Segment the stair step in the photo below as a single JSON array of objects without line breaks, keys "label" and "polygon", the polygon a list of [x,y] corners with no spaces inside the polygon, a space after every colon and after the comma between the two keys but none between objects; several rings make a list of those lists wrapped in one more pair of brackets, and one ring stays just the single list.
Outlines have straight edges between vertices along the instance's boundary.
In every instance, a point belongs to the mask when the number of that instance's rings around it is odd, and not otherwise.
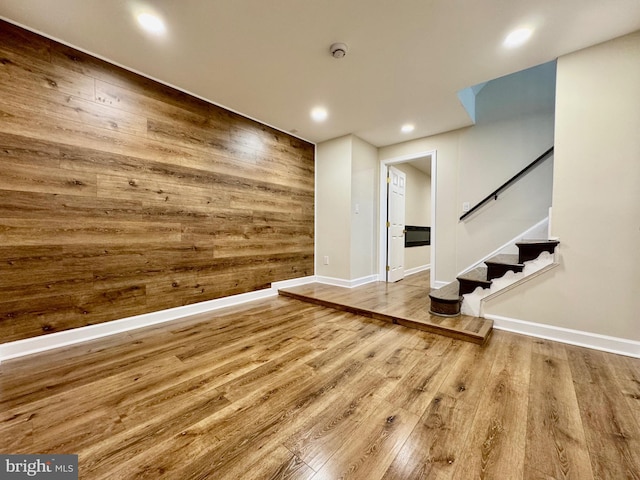
[{"label": "stair step", "polygon": [[488,288],[492,285],[492,281],[487,279],[487,267],[478,267],[457,277],[457,279],[460,285],[459,294],[461,296],[465,294],[472,293],[477,287]]},{"label": "stair step", "polygon": [[523,241],[515,243],[519,250],[519,263],[536,259],[543,252],[554,253],[555,248],[560,242],[556,240],[523,240]]},{"label": "stair step", "polygon": [[462,298],[459,294],[459,281],[455,281],[429,293],[430,301],[430,313],[441,316],[456,316],[460,314]]},{"label": "stair step", "polygon": [[520,263],[518,254],[499,254],[484,262],[487,266],[487,279],[490,280],[503,277],[508,271],[512,271],[515,273],[522,272],[524,268],[524,264]]}]

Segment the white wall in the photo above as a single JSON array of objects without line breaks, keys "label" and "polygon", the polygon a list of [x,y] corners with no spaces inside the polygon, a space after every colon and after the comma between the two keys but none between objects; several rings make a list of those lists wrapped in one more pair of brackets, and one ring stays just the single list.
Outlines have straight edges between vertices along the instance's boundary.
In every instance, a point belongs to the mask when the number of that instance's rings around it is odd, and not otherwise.
[{"label": "white wall", "polygon": [[[316,154],[316,196],[317,200],[316,229],[316,274],[322,276],[343,280],[354,280],[376,274],[378,218],[378,173],[377,148],[353,135],[349,135],[317,144]],[[329,265],[324,265],[324,256],[329,256]]]},{"label": "white wall", "polygon": [[488,82],[476,97],[476,112],[477,122],[475,126],[439,135],[381,148],[378,154],[381,160],[432,149],[437,151],[438,170],[436,174],[436,264],[431,276],[438,282],[451,282],[457,274],[545,217],[551,204],[552,161],[548,161],[512,187],[497,200],[489,204],[463,222],[459,222],[463,202],[476,203],[533,160],[553,144],[555,66],[550,64]]},{"label": "white wall", "polygon": [[[406,174],[406,187],[405,220],[405,225],[431,226],[431,177],[408,163],[394,164],[393,166]],[[430,264],[431,246],[405,247],[405,271],[407,270],[426,266]]]},{"label": "white wall", "polygon": [[455,278],[456,271],[456,244],[455,240],[457,220],[457,208],[458,152],[459,136],[463,129],[442,134],[380,148],[378,153],[380,161],[411,155],[421,152],[437,150],[436,195],[436,208],[437,228],[432,229],[432,244],[434,235],[436,242],[436,269],[435,273],[432,266],[431,277],[437,281],[444,281],[448,278]]},{"label": "white wall", "polygon": [[[553,145],[554,133],[555,85],[556,66],[553,62],[488,82],[476,97],[476,126],[466,130],[460,135],[459,216],[462,212],[462,202],[469,202],[472,207]],[[457,225],[457,269],[461,271],[541,220],[546,216],[552,200],[553,161],[549,159],[503,193],[497,201],[492,201]]]},{"label": "white wall", "polygon": [[556,101],[555,151],[552,234],[560,238],[560,267],[486,303],[485,313],[638,341],[640,335],[640,32],[562,57],[558,61]]},{"label": "white wall", "polygon": [[[317,275],[346,279],[350,278],[351,213],[351,172],[352,140],[350,135],[318,144],[316,150],[316,248],[315,271]],[[329,265],[324,265],[323,258],[329,256]]]},{"label": "white wall", "polygon": [[355,136],[352,136],[352,167],[351,198],[351,267],[349,280],[356,279],[376,274],[377,257],[377,238],[378,224],[377,220],[378,190],[378,182],[379,170],[377,158],[377,148]]}]

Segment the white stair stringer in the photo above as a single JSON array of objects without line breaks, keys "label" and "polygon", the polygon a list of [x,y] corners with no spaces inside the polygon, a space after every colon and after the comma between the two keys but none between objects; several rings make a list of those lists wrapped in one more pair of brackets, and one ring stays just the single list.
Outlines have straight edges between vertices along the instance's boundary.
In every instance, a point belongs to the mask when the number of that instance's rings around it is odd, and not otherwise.
[{"label": "white stair stringer", "polygon": [[493,279],[491,287],[484,289],[480,287],[476,288],[474,292],[463,295],[463,300],[461,310],[461,314],[477,317],[483,317],[482,307],[485,299],[495,296],[548,271],[559,265],[555,260],[555,254],[551,254],[547,252],[542,252],[539,257],[534,260],[524,262],[524,268],[522,272],[515,273],[509,270],[502,278]]}]

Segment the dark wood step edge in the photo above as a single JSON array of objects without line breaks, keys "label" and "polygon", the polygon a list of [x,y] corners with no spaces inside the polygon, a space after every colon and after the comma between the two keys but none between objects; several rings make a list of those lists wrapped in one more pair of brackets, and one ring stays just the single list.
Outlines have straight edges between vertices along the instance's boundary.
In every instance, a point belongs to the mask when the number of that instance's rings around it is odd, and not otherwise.
[{"label": "dark wood step edge", "polygon": [[[315,298],[282,289],[277,292],[281,295],[325,307],[348,312],[375,319],[385,321],[403,326],[441,335],[460,340],[466,341],[480,345],[484,344],[489,335],[487,333],[492,329],[482,328],[479,333],[460,330],[435,324],[421,322],[372,311],[363,308]],[[483,319],[484,320],[493,324],[491,320]]]},{"label": "dark wood step edge", "polygon": [[542,252],[546,252],[554,254],[556,246],[560,243],[558,240],[531,240],[527,241],[516,242],[519,252],[518,262],[521,263],[537,259]]}]

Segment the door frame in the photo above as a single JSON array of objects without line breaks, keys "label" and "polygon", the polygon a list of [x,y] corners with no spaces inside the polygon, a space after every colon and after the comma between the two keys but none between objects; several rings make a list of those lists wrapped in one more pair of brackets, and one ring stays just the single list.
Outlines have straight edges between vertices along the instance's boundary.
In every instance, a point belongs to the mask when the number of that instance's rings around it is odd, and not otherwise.
[{"label": "door frame", "polygon": [[415,153],[385,159],[380,162],[379,213],[379,258],[378,277],[380,281],[387,281],[387,274],[386,270],[387,260],[387,231],[386,227],[387,217],[387,183],[388,167],[396,164],[405,163],[420,158],[430,156],[431,160],[431,232],[430,269],[431,273],[430,278],[431,287],[434,288],[436,276],[436,224],[437,157],[437,150],[428,150]]}]

